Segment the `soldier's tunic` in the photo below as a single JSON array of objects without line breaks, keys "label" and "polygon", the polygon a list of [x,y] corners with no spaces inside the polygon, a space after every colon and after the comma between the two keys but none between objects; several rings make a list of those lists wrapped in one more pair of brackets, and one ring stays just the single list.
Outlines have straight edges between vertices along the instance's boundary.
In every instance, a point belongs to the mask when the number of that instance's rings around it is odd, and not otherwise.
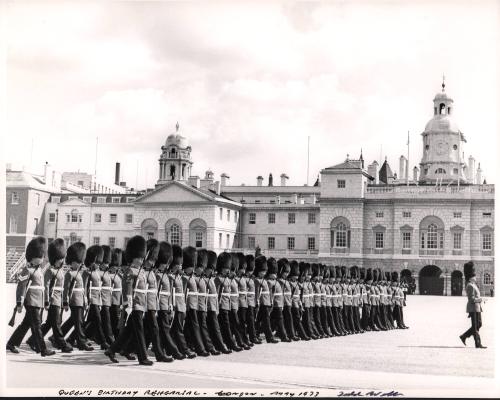
[{"label": "soldier's tunic", "polygon": [[283,298],[284,302],[283,311],[283,316],[286,333],[288,338],[292,339],[296,338],[296,334],[294,326],[292,311],[292,296],[291,285],[290,281],[285,279],[281,278],[278,280],[283,289]]},{"label": "soldier's tunic", "polygon": [[160,360],[165,357],[162,344],[160,338],[160,332],[156,313],[159,307],[158,288],[156,274],[154,270],[145,271],[147,284],[146,289],[146,310],[144,316],[145,339],[146,347],[147,349],[152,342],[152,349],[157,359]]},{"label": "soldier's tunic", "polygon": [[222,336],[225,344],[228,348],[233,349],[238,347],[233,337],[233,333],[231,327],[230,319],[231,303],[231,280],[230,278],[218,275],[215,279],[215,283],[217,288],[218,293],[219,305],[219,313],[218,318]]},{"label": "soldier's tunic", "polygon": [[208,301],[209,297],[207,296],[208,292],[208,278],[201,276],[196,276],[195,279],[197,284],[198,298],[198,308],[197,312],[200,329],[201,336],[203,343],[205,349],[210,352],[213,352],[215,349],[212,341],[210,335],[207,322],[207,313]]},{"label": "soldier's tunic", "polygon": [[190,345],[190,347],[194,347],[197,353],[201,353],[206,352],[201,334],[201,330],[198,319],[198,306],[199,304],[198,287],[195,275],[191,274],[189,275],[183,275],[183,282],[186,292],[186,318],[184,332],[187,341]]},{"label": "soldier's tunic", "polygon": [[361,319],[362,327],[365,331],[366,330],[370,328],[370,306],[369,289],[367,285],[365,284],[361,284],[360,287],[360,292],[362,308],[362,321]]},{"label": "soldier's tunic", "polygon": [[359,308],[361,304],[360,293],[360,289],[359,284],[356,283],[352,285],[352,310],[354,326],[356,330],[356,331],[360,332],[361,330],[360,316],[360,312]]},{"label": "soldier's tunic", "polygon": [[110,279],[111,291],[110,322],[111,320],[112,331],[115,338],[118,337],[119,331],[119,321],[121,312],[122,296],[122,276],[118,267],[114,267],[110,272],[111,280]]},{"label": "soldier's tunic", "polygon": [[231,331],[235,339],[238,346],[243,346],[243,338],[241,334],[244,330],[241,326],[238,313],[239,307],[239,296],[238,282],[236,278],[232,278],[230,281],[230,288],[231,292],[230,297],[230,309],[229,316],[231,327]]},{"label": "soldier's tunic", "polygon": [[307,336],[309,337],[313,337],[314,333],[312,329],[310,307],[311,309],[311,294],[309,291],[309,287],[308,283],[304,281],[300,284],[301,286],[301,302],[303,307],[302,322],[303,327]]},{"label": "soldier's tunic", "polygon": [[44,292],[45,288],[44,281],[44,275],[45,271],[42,266],[34,266],[28,263],[20,273],[16,290],[16,300],[17,306],[24,305],[26,312],[21,324],[15,329],[7,344],[18,347],[22,342],[27,332],[31,327],[33,338],[38,349],[45,353],[46,347],[41,330],[41,323],[40,312],[44,305]]},{"label": "soldier's tunic", "polygon": [[326,307],[327,299],[326,290],[326,286],[323,282],[319,282],[320,302],[319,310],[320,312],[320,318],[322,329],[325,335],[330,336],[332,336],[332,333],[330,327],[329,327],[327,311]]},{"label": "soldier's tunic", "polygon": [[249,277],[244,277],[247,286],[246,293],[247,306],[246,323],[246,329],[249,340],[253,343],[258,342],[255,326],[255,319],[256,317],[255,312],[256,302],[255,298],[256,294],[255,283],[254,279]]},{"label": "soldier's tunic", "polygon": [[101,278],[101,316],[102,326],[105,337],[106,343],[111,344],[114,340],[114,335],[111,320],[110,310],[112,303],[112,285],[111,281],[113,277],[109,270],[109,267],[105,266],[106,269],[104,271],[100,270]]},{"label": "soldier's tunic", "polygon": [[291,293],[291,310],[293,322],[294,333],[304,340],[308,337],[306,333],[301,319],[302,319],[303,308],[301,300],[301,284],[297,281],[289,281]]},{"label": "soldier's tunic", "polygon": [[272,307],[270,291],[269,285],[267,279],[256,278],[254,279],[256,294],[256,303],[258,308],[257,315],[257,320],[256,329],[257,333],[264,333],[267,341],[271,341],[274,339],[271,328],[270,317],[270,312]]},{"label": "soldier's tunic", "polygon": [[100,306],[102,305],[101,294],[101,273],[98,268],[84,272],[83,277],[84,281],[87,280],[87,293],[89,301],[89,310],[84,332],[88,338],[92,338],[97,344],[102,344],[106,341],[102,325],[100,310]]},{"label": "soldier's tunic", "polygon": [[165,349],[166,355],[179,357],[181,354],[176,344],[171,335],[171,325],[173,322],[173,302],[172,304],[173,295],[172,288],[170,284],[170,279],[166,271],[157,271],[156,276],[158,300],[158,307],[157,320],[161,345],[162,349]]},{"label": "soldier's tunic", "polygon": [[219,310],[219,298],[216,284],[214,276],[207,279],[207,325],[212,342],[217,350],[221,351],[225,350],[226,346],[225,346],[220,327],[218,318]]},{"label": "soldier's tunic", "polygon": [[242,275],[235,278],[236,284],[237,282],[238,301],[237,315],[238,319],[237,328],[239,336],[242,342],[249,345],[249,339],[246,325],[247,319],[248,309],[247,290],[248,292],[247,278]]},{"label": "soldier's tunic", "polygon": [[284,299],[283,289],[281,283],[275,279],[268,279],[268,285],[270,289],[271,293],[272,301],[272,308],[270,317],[271,319],[271,329],[276,331],[277,336],[283,341],[288,341],[288,339],[285,328],[283,315]]},{"label": "soldier's tunic", "polygon": [[79,348],[86,345],[86,338],[84,330],[84,308],[87,304],[84,274],[88,275],[85,267],[71,266],[69,270],[66,273],[64,281],[63,300],[63,306],[69,306],[71,311],[71,317],[62,325],[62,331],[64,335],[74,326],[74,337]]},{"label": "soldier's tunic", "polygon": [[185,292],[183,284],[183,279],[181,273],[176,273],[174,274],[169,274],[170,282],[173,292],[172,300],[174,308],[174,318],[171,330],[171,334],[180,352],[184,354],[188,353],[188,348],[184,334],[184,324],[186,313],[186,309]]}]

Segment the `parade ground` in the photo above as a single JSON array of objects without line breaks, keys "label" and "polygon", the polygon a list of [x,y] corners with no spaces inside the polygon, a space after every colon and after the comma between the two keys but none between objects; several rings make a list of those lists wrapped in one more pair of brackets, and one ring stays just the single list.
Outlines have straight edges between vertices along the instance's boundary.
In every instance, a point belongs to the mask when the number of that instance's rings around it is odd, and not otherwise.
[{"label": "parade ground", "polygon": [[[77,350],[70,354],[58,353],[54,356],[43,358],[33,352],[23,343],[18,354],[6,353],[6,389],[19,389],[49,388],[53,389],[90,388],[190,389],[205,388],[211,392],[199,392],[213,395],[213,391],[224,388],[239,391],[249,389],[275,391],[280,388],[290,391],[310,390],[333,391],[338,394],[352,389],[382,391],[397,390],[408,397],[429,389],[434,395],[445,395],[451,391],[460,397],[494,394],[494,357],[495,353],[494,332],[495,298],[488,298],[483,313],[482,343],[489,347],[483,350],[475,349],[472,337],[463,347],[458,336],[470,326],[465,311],[466,297],[408,296],[404,320],[411,329],[374,332],[312,341],[258,345],[249,351],[220,356],[155,364],[151,367],[139,366],[136,361],[128,361],[119,356],[120,364],[111,364],[102,351],[82,352]],[[9,303],[8,310],[14,306],[15,285],[7,285]],[[14,328],[7,327],[7,339]],[[18,315],[16,323],[21,321],[22,315]]]}]

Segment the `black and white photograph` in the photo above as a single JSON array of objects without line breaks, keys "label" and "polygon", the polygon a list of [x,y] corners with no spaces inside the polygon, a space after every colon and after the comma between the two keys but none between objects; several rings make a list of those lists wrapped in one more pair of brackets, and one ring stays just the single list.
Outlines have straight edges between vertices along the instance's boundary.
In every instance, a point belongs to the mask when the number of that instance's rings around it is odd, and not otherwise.
[{"label": "black and white photograph", "polygon": [[363,398],[500,398],[498,329],[495,188],[499,176],[500,90],[500,0],[440,0],[220,1],[27,1],[0,0],[0,115],[1,179],[0,212],[1,320],[0,396],[20,397],[140,397],[299,398],[334,397]]}]

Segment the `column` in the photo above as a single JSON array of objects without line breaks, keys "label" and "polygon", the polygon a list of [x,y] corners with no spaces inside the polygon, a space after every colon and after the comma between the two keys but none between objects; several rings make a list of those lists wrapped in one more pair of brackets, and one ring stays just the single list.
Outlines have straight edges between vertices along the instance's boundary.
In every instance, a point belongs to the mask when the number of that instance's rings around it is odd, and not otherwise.
[{"label": "column", "polygon": [[159,163],[159,180],[162,180],[163,178],[162,169],[163,171],[163,163],[161,160]]},{"label": "column", "polygon": [[415,294],[417,295],[421,294],[419,292],[419,277],[418,272],[413,272],[412,270],[412,277],[415,281],[416,288],[415,289]]}]

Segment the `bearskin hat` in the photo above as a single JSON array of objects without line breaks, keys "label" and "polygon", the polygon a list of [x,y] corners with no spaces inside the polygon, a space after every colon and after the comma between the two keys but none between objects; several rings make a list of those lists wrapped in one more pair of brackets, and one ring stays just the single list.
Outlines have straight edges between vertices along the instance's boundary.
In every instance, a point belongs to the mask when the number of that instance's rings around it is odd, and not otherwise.
[{"label": "bearskin hat", "polygon": [[377,268],[373,268],[372,273],[373,271],[373,282],[377,282],[379,277],[378,274],[378,270]]},{"label": "bearskin hat", "polygon": [[69,265],[70,264],[74,262],[78,263],[79,264],[83,263],[84,257],[85,259],[86,248],[85,244],[81,242],[76,242],[69,246],[68,250],[67,248],[65,263]]},{"label": "bearskin hat", "polygon": [[267,262],[268,274],[277,274],[278,272],[278,267],[276,259],[272,257],[267,258]]},{"label": "bearskin hat", "polygon": [[299,264],[296,260],[292,260],[290,263],[290,270],[289,277],[293,277],[297,276],[297,278],[300,274],[300,269]]},{"label": "bearskin hat", "polygon": [[250,254],[245,256],[246,264],[246,271],[249,272],[253,272],[255,268],[255,257],[252,255]]},{"label": "bearskin hat", "polygon": [[197,257],[197,253],[196,249],[192,246],[188,246],[183,249],[183,262],[182,264],[183,268],[196,268]]},{"label": "bearskin hat", "polygon": [[397,271],[393,271],[391,275],[391,278],[392,282],[398,282],[399,280],[399,273]]},{"label": "bearskin hat", "polygon": [[85,266],[88,267],[92,265],[94,263],[101,264],[103,259],[104,252],[101,246],[97,245],[93,245],[93,246],[88,247],[85,259]]},{"label": "bearskin hat", "polygon": [[367,268],[366,273],[365,280],[366,282],[371,281],[375,280],[373,278],[372,268],[371,270],[371,268]]},{"label": "bearskin hat", "polygon": [[210,269],[214,270],[216,269],[217,261],[217,254],[213,251],[210,250],[206,253],[208,254],[207,261],[206,269]]},{"label": "bearskin hat", "polygon": [[231,269],[232,262],[232,258],[230,253],[226,252],[221,252],[223,253],[220,253],[217,259],[216,267],[216,271],[220,273],[223,269]]},{"label": "bearskin hat", "polygon": [[267,260],[265,256],[261,255],[255,258],[255,268],[254,273],[256,276],[259,272],[263,271],[267,271]]},{"label": "bearskin hat", "polygon": [[174,265],[182,265],[183,263],[183,252],[182,248],[178,245],[174,244],[173,246],[172,244],[172,254],[173,258],[172,263]]},{"label": "bearskin hat", "polygon": [[345,266],[341,266],[340,268],[341,272],[341,277],[344,278],[348,275],[346,275],[347,271],[347,268]]},{"label": "bearskin hat", "polygon": [[160,247],[158,240],[157,240],[153,238],[147,240],[146,244],[147,256],[147,260],[153,261],[155,264],[158,257],[158,255]]},{"label": "bearskin hat", "polygon": [[237,271],[239,268],[239,258],[237,253],[232,252],[231,254],[230,252],[231,258],[231,271]]},{"label": "bearskin hat", "polygon": [[356,266],[351,266],[350,271],[350,275],[352,279],[356,279],[357,277],[358,271],[358,267]]},{"label": "bearskin hat", "polygon": [[359,268],[359,274],[358,278],[364,281],[365,279],[366,273],[366,269],[364,267],[360,267],[362,268]]},{"label": "bearskin hat", "polygon": [[239,261],[239,269],[242,270],[246,270],[246,259],[244,254],[240,252],[237,253],[237,254]]},{"label": "bearskin hat", "polygon": [[206,249],[201,249],[197,251],[197,268],[200,268],[204,270],[206,268],[208,260],[208,253]]},{"label": "bearskin hat", "polygon": [[330,276],[330,268],[328,266],[324,265],[322,265],[322,273],[323,279],[328,279]]},{"label": "bearskin hat", "polygon": [[311,266],[311,270],[312,274],[311,274],[313,278],[319,276],[320,268],[318,264],[316,263],[312,263]]},{"label": "bearskin hat", "polygon": [[330,278],[335,278],[336,276],[336,267],[332,265],[329,266]]},{"label": "bearskin hat", "polygon": [[277,261],[278,270],[278,274],[280,275],[285,272],[290,272],[290,265],[287,258],[282,258]]},{"label": "bearskin hat", "polygon": [[464,264],[464,276],[466,281],[468,281],[468,280],[476,275],[475,273],[475,269],[474,265],[472,261],[470,261]]},{"label": "bearskin hat", "polygon": [[386,281],[390,282],[391,280],[391,272],[389,271],[385,271],[385,281]]},{"label": "bearskin hat", "polygon": [[55,262],[59,260],[64,259],[66,254],[65,243],[63,239],[58,238],[48,244],[48,258],[50,265],[55,265]]},{"label": "bearskin hat", "polygon": [[31,240],[28,244],[26,248],[26,253],[25,257],[28,262],[35,258],[44,258],[46,253],[46,249],[47,243],[45,237],[40,236]]},{"label": "bearskin hat", "polygon": [[116,248],[114,249],[113,250],[110,265],[111,266],[115,266],[120,267],[122,264],[122,259],[123,253],[121,249],[117,248]]},{"label": "bearskin hat", "polygon": [[164,265],[166,264],[167,266],[171,263],[172,259],[172,247],[169,242],[163,241],[159,243],[159,245],[158,256],[156,262],[156,266],[159,267],[160,265]]},{"label": "bearskin hat", "polygon": [[126,246],[125,253],[125,258],[127,263],[130,264],[134,259],[139,258],[144,258],[146,254],[146,241],[141,235],[136,235],[129,239]]},{"label": "bearskin hat", "polygon": [[110,264],[111,262],[111,256],[112,250],[111,252],[111,247],[107,245],[102,245],[103,253],[103,264]]},{"label": "bearskin hat", "polygon": [[309,263],[305,263],[305,268],[304,266],[305,274],[306,275],[310,275],[311,273],[311,264]]},{"label": "bearskin hat", "polygon": [[340,279],[342,276],[342,270],[340,266],[335,266],[335,273],[336,279]]}]

